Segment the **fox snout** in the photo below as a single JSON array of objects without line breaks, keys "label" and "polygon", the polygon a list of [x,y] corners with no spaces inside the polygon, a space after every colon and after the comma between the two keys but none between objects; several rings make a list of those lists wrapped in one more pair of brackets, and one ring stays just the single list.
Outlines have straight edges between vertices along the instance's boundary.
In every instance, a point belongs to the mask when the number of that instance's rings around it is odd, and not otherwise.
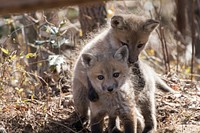
[{"label": "fox snout", "polygon": [[111,86],[109,86],[107,89],[107,91],[111,92],[115,89]]},{"label": "fox snout", "polygon": [[114,85],[107,86],[103,86],[103,90],[107,91],[108,92],[112,92],[117,88],[117,84],[112,84]]},{"label": "fox snout", "polygon": [[138,57],[129,57],[128,61],[129,59],[129,63],[134,63],[138,61]]}]

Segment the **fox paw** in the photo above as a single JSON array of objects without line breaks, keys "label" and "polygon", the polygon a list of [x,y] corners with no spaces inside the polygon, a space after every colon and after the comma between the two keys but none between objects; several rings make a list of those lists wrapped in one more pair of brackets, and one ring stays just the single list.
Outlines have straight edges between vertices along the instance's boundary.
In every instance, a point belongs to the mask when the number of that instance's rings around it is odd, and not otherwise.
[{"label": "fox paw", "polygon": [[99,98],[98,94],[96,93],[94,89],[90,89],[88,93],[88,99],[92,102],[96,102]]}]

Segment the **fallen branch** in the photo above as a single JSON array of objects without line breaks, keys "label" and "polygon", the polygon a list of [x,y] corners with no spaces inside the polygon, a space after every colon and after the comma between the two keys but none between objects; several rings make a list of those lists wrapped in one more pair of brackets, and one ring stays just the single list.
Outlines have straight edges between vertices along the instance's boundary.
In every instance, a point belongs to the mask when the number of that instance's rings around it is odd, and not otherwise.
[{"label": "fallen branch", "polygon": [[[86,4],[90,2],[94,2],[94,0],[0,0],[0,13],[3,14],[13,13],[20,12],[34,11],[44,9],[54,8],[59,7],[75,5]],[[95,2],[102,2],[102,0],[95,0]],[[107,1],[109,0],[105,0],[103,1]]]}]

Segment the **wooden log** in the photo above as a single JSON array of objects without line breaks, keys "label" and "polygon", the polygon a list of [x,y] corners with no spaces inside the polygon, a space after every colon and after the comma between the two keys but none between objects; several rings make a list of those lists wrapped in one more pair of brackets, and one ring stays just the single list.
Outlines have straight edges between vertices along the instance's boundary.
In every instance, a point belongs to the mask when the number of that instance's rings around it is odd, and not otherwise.
[{"label": "wooden log", "polygon": [[[82,4],[86,4],[90,2],[98,2],[103,0],[0,0],[0,14],[16,13],[23,12],[29,12],[43,9],[55,8],[67,6],[78,5]],[[103,1],[107,1],[109,0],[105,0]]]}]

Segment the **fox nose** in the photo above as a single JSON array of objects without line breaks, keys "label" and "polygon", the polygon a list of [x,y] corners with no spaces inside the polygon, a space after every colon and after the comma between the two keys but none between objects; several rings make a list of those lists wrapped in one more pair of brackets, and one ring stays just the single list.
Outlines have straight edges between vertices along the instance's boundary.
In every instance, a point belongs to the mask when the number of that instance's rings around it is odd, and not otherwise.
[{"label": "fox nose", "polygon": [[114,88],[111,86],[107,88],[107,91],[112,92]]},{"label": "fox nose", "polygon": [[129,63],[134,63],[138,61],[138,57],[129,57]]}]

